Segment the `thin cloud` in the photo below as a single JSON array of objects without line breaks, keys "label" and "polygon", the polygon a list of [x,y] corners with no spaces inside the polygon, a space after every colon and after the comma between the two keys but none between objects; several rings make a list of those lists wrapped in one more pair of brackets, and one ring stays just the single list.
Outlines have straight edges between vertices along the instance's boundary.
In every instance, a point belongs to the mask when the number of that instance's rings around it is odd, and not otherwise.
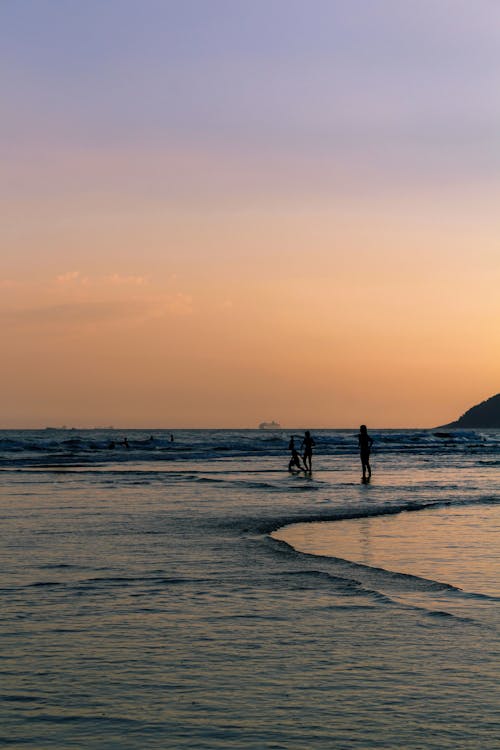
[{"label": "thin cloud", "polygon": [[190,315],[193,314],[193,299],[191,295],[178,292],[174,295],[169,295],[164,303],[165,312],[173,315],[180,316]]},{"label": "thin cloud", "polygon": [[122,285],[145,286],[148,282],[148,278],[144,276],[138,275],[123,275],[115,273],[106,277],[105,276],[105,281],[109,281],[111,284],[120,286]]},{"label": "thin cloud", "polygon": [[79,270],[74,270],[58,274],[55,278],[56,283],[62,286],[67,285],[78,284],[90,286],[101,286],[105,285],[120,286],[143,286],[147,284],[149,280],[147,276],[143,275],[125,275],[117,272],[103,276],[84,276]]},{"label": "thin cloud", "polygon": [[6,323],[33,326],[63,326],[79,324],[93,324],[128,319],[146,313],[146,305],[139,301],[118,301],[116,302],[79,302],[35,307],[18,310],[12,310],[4,311],[1,316]]},{"label": "thin cloud", "polygon": [[55,279],[58,284],[64,284],[71,283],[77,281],[81,281],[81,275],[79,271],[70,271],[57,275]]},{"label": "thin cloud", "polygon": [[111,301],[95,301],[73,302],[33,307],[22,309],[8,309],[0,312],[0,321],[6,325],[26,327],[53,327],[62,328],[80,326],[122,323],[128,325],[132,323],[140,323],[154,318],[186,316],[193,314],[193,301],[191,296],[181,293],[151,300],[145,299],[126,299]]}]

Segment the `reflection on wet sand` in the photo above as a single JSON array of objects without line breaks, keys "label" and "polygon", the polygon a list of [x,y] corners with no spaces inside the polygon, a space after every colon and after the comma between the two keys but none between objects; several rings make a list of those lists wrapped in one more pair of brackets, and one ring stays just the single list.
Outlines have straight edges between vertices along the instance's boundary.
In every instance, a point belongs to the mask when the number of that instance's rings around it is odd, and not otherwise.
[{"label": "reflection on wet sand", "polygon": [[500,529],[500,506],[491,504],[432,509],[359,519],[291,525],[274,533],[274,537],[286,542],[301,552],[339,558],[383,569],[422,577],[449,584],[467,591],[499,596],[500,592],[500,557],[498,553],[498,541]]}]

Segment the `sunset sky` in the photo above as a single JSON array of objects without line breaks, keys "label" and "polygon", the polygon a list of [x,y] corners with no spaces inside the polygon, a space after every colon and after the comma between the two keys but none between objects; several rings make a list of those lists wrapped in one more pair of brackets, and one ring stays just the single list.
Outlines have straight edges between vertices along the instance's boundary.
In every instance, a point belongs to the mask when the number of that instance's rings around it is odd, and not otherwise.
[{"label": "sunset sky", "polygon": [[108,0],[4,0],[0,5],[0,197],[2,218],[0,284],[2,347],[0,427],[78,426],[157,427],[254,427],[264,419],[295,427],[427,427],[449,422],[474,404],[500,391],[500,4],[487,0]]}]

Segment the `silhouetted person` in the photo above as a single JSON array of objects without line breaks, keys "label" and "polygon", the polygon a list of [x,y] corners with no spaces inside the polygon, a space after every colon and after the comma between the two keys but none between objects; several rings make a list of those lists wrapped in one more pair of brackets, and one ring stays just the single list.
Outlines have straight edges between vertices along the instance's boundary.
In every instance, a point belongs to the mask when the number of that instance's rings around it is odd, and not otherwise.
[{"label": "silhouetted person", "polygon": [[305,470],[311,472],[312,470],[312,449],[315,444],[315,442],[310,433],[310,431],[306,430],[302,442],[302,446],[304,450],[303,459]]},{"label": "silhouetted person", "polygon": [[122,442],[122,445],[128,450],[130,446],[129,447],[129,443],[127,437],[125,437]]},{"label": "silhouetted person", "polygon": [[299,455],[295,447],[294,436],[291,436],[288,448],[291,452],[291,456],[288,468],[291,472],[294,466],[301,470],[303,469],[302,464],[301,466]]},{"label": "silhouetted person", "polygon": [[360,458],[362,463],[363,481],[365,481],[371,477],[371,468],[369,460],[371,447],[373,443],[373,439],[368,434],[366,425],[361,425],[358,437],[358,441],[360,452]]},{"label": "silhouetted person", "polygon": [[174,442],[174,435],[172,434],[170,434],[170,442]]}]

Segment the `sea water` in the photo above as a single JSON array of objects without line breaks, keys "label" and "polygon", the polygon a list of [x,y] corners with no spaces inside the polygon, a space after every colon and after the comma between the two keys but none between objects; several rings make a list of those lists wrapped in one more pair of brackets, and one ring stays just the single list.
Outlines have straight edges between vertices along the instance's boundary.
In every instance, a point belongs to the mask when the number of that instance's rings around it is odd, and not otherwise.
[{"label": "sea water", "polygon": [[312,475],[288,473],[288,433],[260,431],[175,431],[173,443],[166,431],[0,431],[1,509],[0,549],[1,585],[0,744],[9,747],[94,750],[109,748],[370,748],[491,749],[499,747],[498,640],[498,514],[500,491],[500,433],[493,431],[457,432],[442,438],[429,431],[374,431],[373,479],[362,485],[354,431],[317,431]]}]

